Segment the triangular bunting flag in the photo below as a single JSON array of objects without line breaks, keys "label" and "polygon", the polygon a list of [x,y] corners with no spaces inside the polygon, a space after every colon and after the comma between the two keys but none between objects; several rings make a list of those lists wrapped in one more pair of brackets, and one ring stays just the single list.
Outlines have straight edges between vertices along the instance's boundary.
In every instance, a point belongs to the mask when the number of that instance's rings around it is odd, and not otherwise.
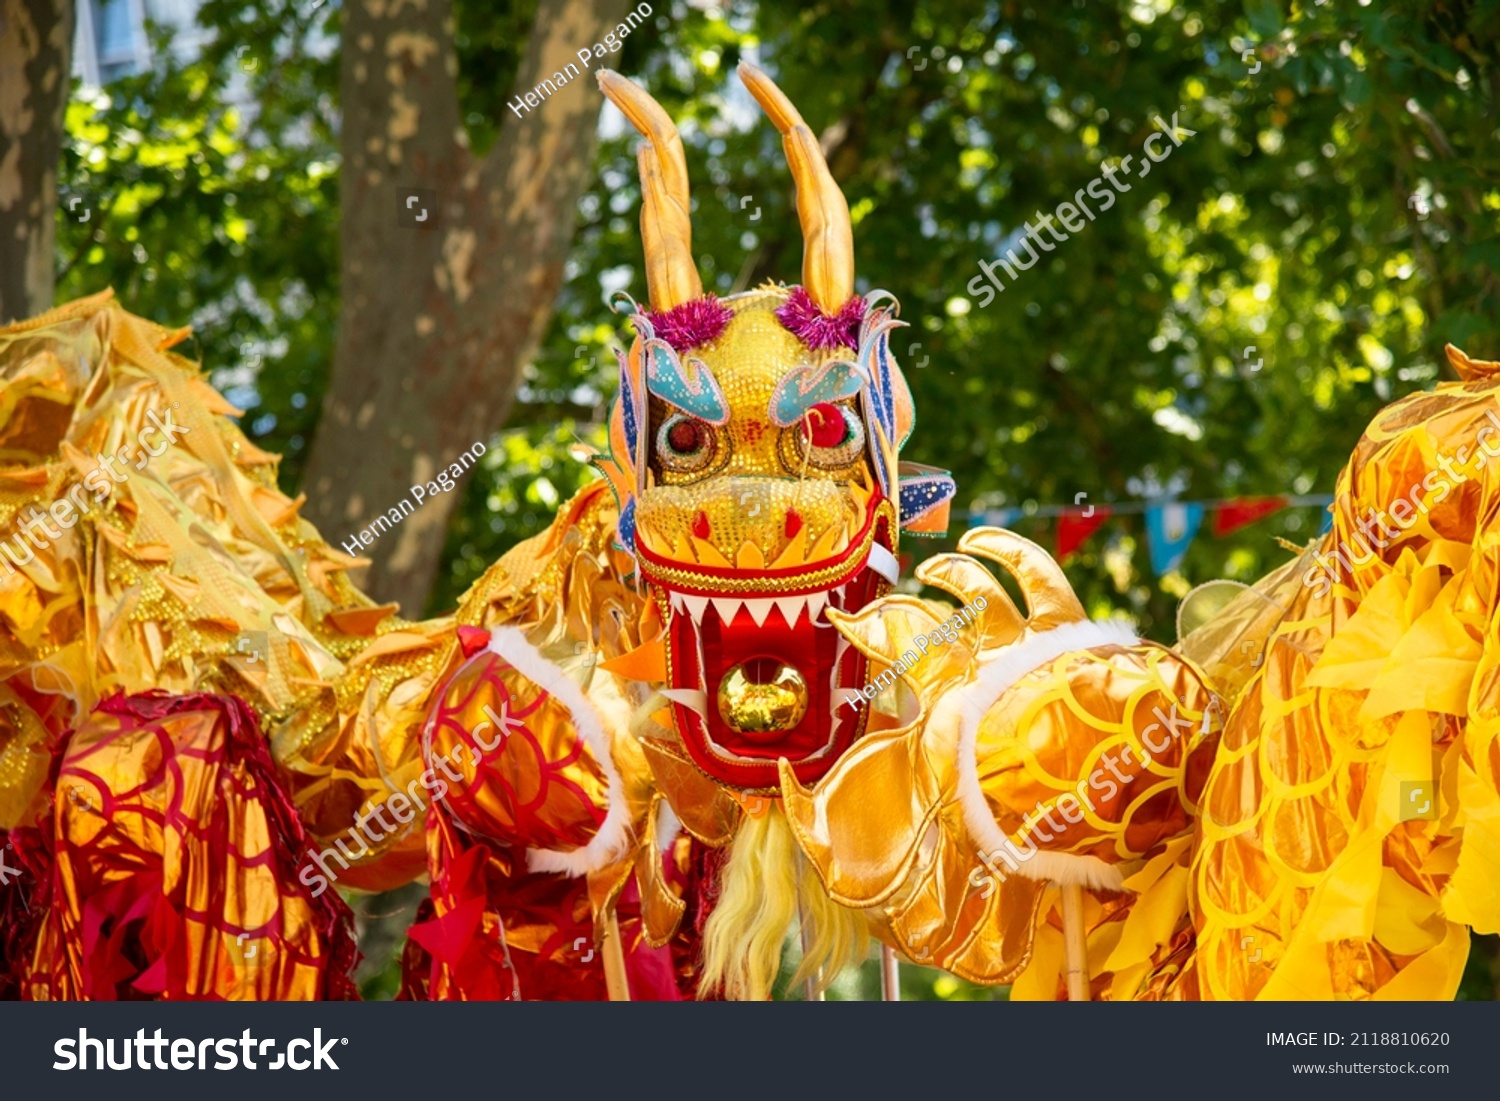
[{"label": "triangular bunting flag", "polygon": [[1237,498],[1218,505],[1214,514],[1213,534],[1217,537],[1225,536],[1285,507],[1287,500],[1285,496],[1262,496]]},{"label": "triangular bunting flag", "polygon": [[1012,522],[1022,516],[1022,510],[1018,508],[1000,508],[985,510],[971,510],[969,517],[969,528],[985,526],[1008,528]]},{"label": "triangular bunting flag", "polygon": [[1059,519],[1057,534],[1056,555],[1059,562],[1065,562],[1111,514],[1108,506],[1096,505],[1088,508],[1065,509]]},{"label": "triangular bunting flag", "polygon": [[1169,573],[1181,563],[1198,530],[1204,511],[1203,505],[1195,503],[1173,503],[1149,506],[1146,510],[1146,521],[1150,559],[1153,570],[1158,575]]}]

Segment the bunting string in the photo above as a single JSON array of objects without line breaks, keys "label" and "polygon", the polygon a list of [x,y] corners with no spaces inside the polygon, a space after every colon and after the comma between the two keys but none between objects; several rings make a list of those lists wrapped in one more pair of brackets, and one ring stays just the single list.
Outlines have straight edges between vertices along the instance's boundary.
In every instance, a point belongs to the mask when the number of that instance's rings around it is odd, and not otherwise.
[{"label": "bunting string", "polygon": [[1213,515],[1213,534],[1220,538],[1286,508],[1320,506],[1325,510],[1320,534],[1330,529],[1332,516],[1325,511],[1334,499],[1331,494],[1290,494],[1182,501],[1172,499],[985,509],[972,508],[969,515],[969,527],[990,526],[1009,527],[1018,520],[1057,518],[1056,558],[1065,563],[1107,519],[1118,515],[1144,514],[1152,570],[1159,575],[1177,569],[1196,537],[1205,515]]}]

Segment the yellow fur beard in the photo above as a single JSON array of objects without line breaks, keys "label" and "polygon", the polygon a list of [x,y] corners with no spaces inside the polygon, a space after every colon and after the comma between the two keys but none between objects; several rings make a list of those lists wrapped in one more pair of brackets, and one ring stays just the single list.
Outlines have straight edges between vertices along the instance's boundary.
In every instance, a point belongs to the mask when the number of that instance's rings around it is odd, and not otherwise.
[{"label": "yellow fur beard", "polygon": [[868,952],[867,920],[858,912],[841,906],[829,898],[813,870],[802,857],[778,803],[763,815],[746,818],[733,840],[730,855],[721,873],[718,900],[704,927],[701,989],[706,993],[718,991],[729,1000],[766,1000],[779,973],[783,941],[801,909],[806,926],[806,948],[793,985],[813,979],[821,991],[846,967],[862,962]]}]

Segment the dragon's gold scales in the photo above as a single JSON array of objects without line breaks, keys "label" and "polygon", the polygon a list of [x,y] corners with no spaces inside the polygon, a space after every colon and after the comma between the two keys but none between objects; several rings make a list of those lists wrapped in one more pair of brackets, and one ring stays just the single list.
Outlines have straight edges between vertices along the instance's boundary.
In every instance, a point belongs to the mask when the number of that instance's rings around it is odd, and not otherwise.
[{"label": "dragon's gold scales", "polygon": [[[983,612],[956,642],[906,663],[914,639],[937,631],[949,611],[888,590],[898,535],[937,517],[909,514],[902,489],[927,474],[899,462],[911,401],[882,337],[895,314],[874,294],[841,318],[854,293],[846,211],[800,118],[762,76],[746,78],[786,135],[808,249],[803,288],[763,288],[691,318],[701,294],[686,233],[686,178],[674,129],[628,81],[612,90],[649,139],[642,159],[650,306],[622,372],[632,385],[612,419],[608,480],[564,506],[550,532],[505,556],[473,590],[452,623],[404,624],[347,585],[347,560],[303,524],[194,368],[165,352],[170,335],[95,299],[6,331],[0,357],[14,402],[7,427],[39,477],[16,483],[32,502],[85,476],[96,433],[130,431],[139,409],[182,401],[192,431],[0,593],[0,609],[27,642],[5,668],[5,824],[51,831],[52,876],[103,884],[118,872],[99,837],[99,801],[62,798],[44,822],[46,770],[28,766],[50,734],[77,726],[58,773],[116,792],[132,783],[128,756],[104,769],[80,755],[126,721],[89,713],[107,690],[235,693],[255,706],[310,836],[279,848],[244,905],[280,916],[282,931],[257,948],[256,990],[317,997],[337,950],[279,967],[307,914],[297,884],[302,851],[324,849],[378,810],[390,822],[439,761],[464,761],[425,835],[418,819],[351,858],[339,885],[388,886],[426,870],[433,880],[434,916],[414,929],[413,990],[434,997],[478,995],[599,996],[604,959],[567,961],[567,947],[613,927],[694,958],[685,891],[702,854],[782,821],[827,904],[862,916],[868,931],[907,955],[983,982],[1013,982],[1013,998],[1058,996],[1065,955],[1051,885],[1080,887],[1093,997],[1451,997],[1472,928],[1496,927],[1496,720],[1492,615],[1494,470],[1475,466],[1383,555],[1342,568],[1339,584],[1313,591],[1301,563],[1272,575],[1169,651],[1086,619],[1047,555],[1010,533],[977,530],[918,569],[920,580]],[[1454,455],[1493,404],[1497,367],[1450,353],[1465,383],[1408,398],[1377,418],[1340,482],[1329,548],[1358,538],[1358,519],[1420,485],[1435,454]],[[718,675],[743,665],[758,637],[800,673],[812,722],[716,723]],[[35,996],[80,996],[72,937],[85,897],[59,895],[21,976]],[[221,857],[188,841],[169,852],[122,814],[110,824],[176,882]],[[29,416],[36,386],[80,403],[88,374],[109,378],[60,438],[56,420]],[[900,684],[842,730],[820,710],[891,670]],[[207,709],[174,726],[183,743],[236,747]],[[179,993],[235,992],[233,968],[185,972]],[[1402,817],[1400,785],[1426,781],[1438,797],[1435,816]],[[473,732],[490,712],[514,721],[498,753]],[[240,631],[265,631],[272,644],[251,666],[232,644]],[[1028,614],[1013,609],[990,568],[1021,578]],[[479,913],[472,937],[452,937],[445,914]],[[200,813],[237,820],[254,806],[209,801]],[[207,935],[194,941],[208,963],[234,948]],[[1237,658],[1248,640],[1265,659],[1252,670]],[[65,708],[36,710],[63,683]],[[166,898],[196,914],[222,904]],[[213,927],[249,920],[221,908]],[[1394,661],[1422,677],[1385,675]]]}]

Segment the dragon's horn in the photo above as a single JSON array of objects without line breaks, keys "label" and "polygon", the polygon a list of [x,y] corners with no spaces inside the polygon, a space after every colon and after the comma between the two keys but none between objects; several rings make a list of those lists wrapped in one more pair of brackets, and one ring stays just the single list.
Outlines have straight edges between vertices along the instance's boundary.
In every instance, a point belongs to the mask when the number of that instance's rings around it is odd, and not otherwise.
[{"label": "dragon's horn", "polygon": [[662,312],[703,295],[702,284],[692,257],[689,186],[684,150],[678,131],[662,107],[642,88],[611,70],[599,70],[595,76],[602,91],[649,142],[639,149],[638,162],[643,194],[641,225],[651,309]]},{"label": "dragon's horn", "polygon": [[852,225],[847,201],[831,175],[817,139],[788,98],[764,72],[744,61],[738,66],[741,79],[783,136],[785,153],[796,185],[798,212],[804,238],[803,286],[826,315],[835,314],[853,295],[854,273]]}]

